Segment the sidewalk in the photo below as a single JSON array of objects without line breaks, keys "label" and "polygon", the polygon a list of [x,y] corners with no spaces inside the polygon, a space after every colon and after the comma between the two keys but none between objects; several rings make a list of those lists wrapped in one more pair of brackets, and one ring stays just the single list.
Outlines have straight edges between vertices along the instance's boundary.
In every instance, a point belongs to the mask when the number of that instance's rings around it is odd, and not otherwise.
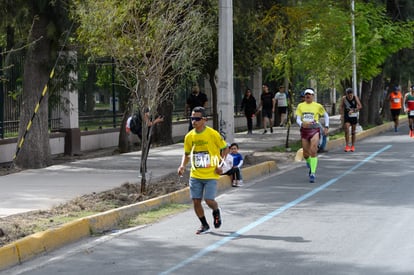
[{"label": "sidewalk", "polygon": [[[23,212],[48,209],[84,194],[104,191],[121,185],[127,182],[138,182],[140,156],[140,152],[132,152],[125,154],[74,161],[41,169],[26,170],[18,173],[0,176],[0,217],[4,217]],[[176,171],[179,165],[183,151],[183,144],[179,143],[167,146],[151,148],[147,163],[151,179],[155,180]],[[256,129],[252,135],[248,135],[244,132],[235,134],[235,142],[239,143],[240,153],[244,156],[255,152],[264,151],[274,146],[285,145],[287,128],[273,127],[274,133],[262,134],[263,129]],[[290,130],[290,141],[292,142],[300,139],[299,128],[294,124]],[[340,127],[339,116],[330,117],[330,131],[334,131]]]}]

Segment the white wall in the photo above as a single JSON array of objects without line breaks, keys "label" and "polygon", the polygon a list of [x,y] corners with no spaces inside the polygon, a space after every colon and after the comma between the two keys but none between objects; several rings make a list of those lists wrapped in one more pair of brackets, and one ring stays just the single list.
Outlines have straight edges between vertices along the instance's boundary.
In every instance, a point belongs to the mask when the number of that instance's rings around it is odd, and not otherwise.
[{"label": "white wall", "polygon": [[[112,131],[96,131],[85,133],[81,133],[81,151],[89,151],[118,146],[119,131],[118,127]],[[2,140],[0,144],[0,163],[6,163],[11,162],[16,151],[17,142],[15,138],[13,141]],[[50,142],[51,155],[63,154],[65,145],[65,135],[62,133],[51,135]],[[188,130],[188,121],[184,122],[178,123],[173,123],[172,131],[173,141],[182,141]],[[246,120],[244,116],[239,116],[234,118],[235,126],[236,129],[246,129]],[[134,134],[131,141],[135,142],[138,141],[136,136]],[[212,127],[212,120],[208,120],[208,125]]]}]

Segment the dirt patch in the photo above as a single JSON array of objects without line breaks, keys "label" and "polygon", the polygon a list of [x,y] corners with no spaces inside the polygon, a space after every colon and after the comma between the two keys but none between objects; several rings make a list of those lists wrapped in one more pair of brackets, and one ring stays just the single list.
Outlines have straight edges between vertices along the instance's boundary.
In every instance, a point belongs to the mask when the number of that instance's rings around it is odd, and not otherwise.
[{"label": "dirt patch", "polygon": [[[84,195],[46,211],[34,211],[8,216],[0,219],[0,247],[34,233],[57,227],[71,220],[96,213],[143,201],[179,190],[188,186],[189,177],[188,172],[180,179],[174,171],[157,181],[147,184],[147,190],[145,194],[141,194],[141,186],[139,182],[133,183],[126,183],[118,187],[103,192]],[[259,152],[244,157],[244,167],[255,165],[265,161],[273,160],[280,164],[293,161],[295,153],[291,152],[284,153],[272,152]],[[19,169],[7,168],[1,168],[0,175],[4,175],[21,171]],[[75,160],[72,156],[70,159],[56,159],[54,164]],[[76,158],[77,159],[88,158],[85,154]],[[93,157],[97,157],[95,152]]]}]

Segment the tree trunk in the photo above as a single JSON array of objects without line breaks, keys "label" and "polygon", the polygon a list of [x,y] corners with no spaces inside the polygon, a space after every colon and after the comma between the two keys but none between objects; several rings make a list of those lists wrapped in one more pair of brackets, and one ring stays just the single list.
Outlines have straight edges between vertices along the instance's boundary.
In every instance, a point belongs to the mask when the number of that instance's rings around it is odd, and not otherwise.
[{"label": "tree trunk", "polygon": [[359,124],[363,126],[367,126],[368,124],[369,110],[369,99],[371,92],[372,87],[371,82],[372,81],[363,81],[362,84],[361,92],[361,96],[360,100],[363,107],[360,111]]},{"label": "tree trunk", "polygon": [[368,105],[363,107],[368,109],[368,123],[371,125],[379,125],[383,123],[382,119],[380,115],[381,99],[383,91],[383,75],[381,74],[379,75],[373,79],[372,84],[372,90]]},{"label": "tree trunk", "polygon": [[[34,113],[36,105],[41,98],[42,92],[49,79],[51,59],[50,55],[51,51],[51,42],[48,38],[47,28],[49,21],[45,14],[39,14],[33,23],[30,35],[30,41],[38,40],[29,48],[24,65],[23,96],[23,100],[19,128],[19,141],[25,133],[26,128]],[[22,168],[39,168],[47,166],[51,164],[48,127],[48,94],[47,92],[40,102],[40,106],[33,119],[32,124],[26,136],[15,161],[16,165]]]}]

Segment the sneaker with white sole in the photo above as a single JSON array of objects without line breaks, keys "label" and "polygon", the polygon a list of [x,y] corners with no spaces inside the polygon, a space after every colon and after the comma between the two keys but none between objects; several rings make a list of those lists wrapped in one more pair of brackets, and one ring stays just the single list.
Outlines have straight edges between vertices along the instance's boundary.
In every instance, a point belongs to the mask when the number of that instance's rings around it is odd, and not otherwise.
[{"label": "sneaker with white sole", "polygon": [[202,225],[201,226],[196,232],[196,234],[205,234],[211,231],[209,226],[207,224],[206,226]]}]

